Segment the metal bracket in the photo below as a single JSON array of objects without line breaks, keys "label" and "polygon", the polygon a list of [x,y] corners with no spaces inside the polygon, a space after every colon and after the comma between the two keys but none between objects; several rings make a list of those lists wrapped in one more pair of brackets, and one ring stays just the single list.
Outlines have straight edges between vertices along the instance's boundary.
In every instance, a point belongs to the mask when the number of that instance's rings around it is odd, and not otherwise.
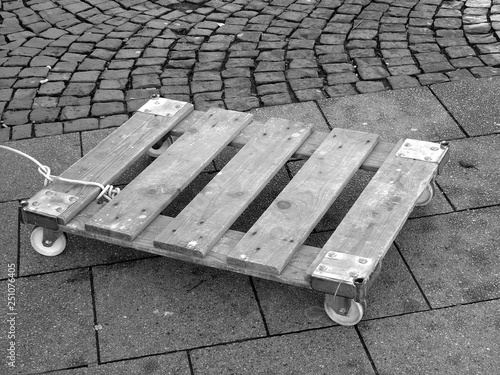
[{"label": "metal bracket", "polygon": [[150,100],[141,107],[139,108],[138,112],[141,112],[154,115],[159,115],[165,117],[171,117],[175,115],[182,106],[186,104],[186,103],[169,99],[162,98],[158,97]]},{"label": "metal bracket", "polygon": [[28,200],[23,208],[24,211],[37,213],[46,216],[50,216],[57,217],[69,208],[74,203],[79,200],[79,197],[72,195],[56,191],[44,189]]},{"label": "metal bracket", "polygon": [[406,139],[401,147],[396,153],[396,157],[418,160],[439,164],[440,166],[438,173],[440,173],[443,165],[445,164],[448,158],[448,142],[442,142],[441,144],[411,139]]},{"label": "metal bracket", "polygon": [[349,254],[332,251],[329,251],[315,270],[312,275],[320,278],[341,280],[345,282],[354,284],[354,280],[356,279],[368,277],[371,272],[375,267],[374,260],[370,258],[361,257]]}]

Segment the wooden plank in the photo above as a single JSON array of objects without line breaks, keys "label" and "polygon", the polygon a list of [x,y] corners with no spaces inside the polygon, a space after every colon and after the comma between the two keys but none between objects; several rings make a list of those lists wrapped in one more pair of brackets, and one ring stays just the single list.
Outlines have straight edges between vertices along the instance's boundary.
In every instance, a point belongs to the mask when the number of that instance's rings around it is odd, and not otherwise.
[{"label": "wooden plank", "polygon": [[[363,280],[368,279],[378,263],[385,255],[413,209],[418,198],[427,186],[434,179],[440,164],[399,157],[395,155],[403,143],[403,139],[397,145],[393,151],[369,183],[307,271],[308,277],[311,281],[313,288],[319,289],[323,280],[342,280],[348,283],[352,283],[354,277]],[[343,253],[351,255],[338,257],[335,253]],[[341,270],[348,270],[347,274]]]},{"label": "wooden plank", "polygon": [[292,180],[278,196],[272,204],[252,227],[228,257],[228,263],[278,274],[282,271],[299,246],[303,243],[309,234],[326,212],[378,141],[378,135],[358,132],[342,129],[334,129]]},{"label": "wooden plank", "polygon": [[[390,142],[379,140],[379,141],[368,157],[364,161],[360,168],[369,171],[377,171],[394,148],[395,144]],[[308,159],[325,139],[329,133],[314,130],[310,136],[299,148],[292,157],[303,159]],[[230,146],[241,148],[265,125],[257,121],[252,121],[230,144]],[[204,112],[198,111],[193,111],[186,119],[174,128],[170,133],[174,136],[180,136],[186,132]]]},{"label": "wooden plank", "polygon": [[99,240],[105,242],[154,254],[202,265],[263,278],[304,288],[310,288],[309,282],[305,278],[305,272],[307,268],[319,252],[320,248],[305,245],[300,248],[289,263],[281,275],[268,274],[254,270],[238,268],[227,264],[226,259],[227,255],[244,235],[244,233],[231,230],[227,231],[219,241],[204,258],[194,257],[168,249],[160,249],[153,246],[153,241],[164,228],[174,219],[163,215],[157,216],[149,226],[132,241],[110,237],[90,232],[85,229],[85,225],[98,213],[103,206],[94,201],[88,205],[85,209],[66,225],[61,226],[60,229],[65,232]]},{"label": "wooden plank", "polygon": [[[118,128],[82,158],[60,175],[65,178],[96,182],[106,185],[114,181],[150,147],[184,118],[193,108],[192,104],[171,100],[167,108],[173,116],[157,116],[139,112]],[[58,224],[64,224],[68,222],[101,192],[98,187],[55,181],[32,198],[25,210],[39,215],[52,217]],[[40,197],[55,196],[54,192],[63,193],[75,197],[72,202],[68,202],[63,211],[54,214],[49,202],[45,211],[40,205],[33,206],[34,202],[41,202]]]},{"label": "wooden plank", "polygon": [[87,230],[125,239],[131,241],[199,174],[220,152],[251,120],[251,115],[238,112],[212,108],[198,120],[198,126],[187,132],[181,137],[140,174],[91,221],[87,225]]},{"label": "wooden plank", "polygon": [[173,244],[178,251],[195,256],[205,256],[208,252],[236,220],[261,191],[301,144],[310,135],[311,129],[306,127],[301,123],[294,123],[281,119],[271,119],[263,127],[258,134],[254,135],[236,155],[184,209],[175,219],[154,241],[155,247],[166,248]]}]

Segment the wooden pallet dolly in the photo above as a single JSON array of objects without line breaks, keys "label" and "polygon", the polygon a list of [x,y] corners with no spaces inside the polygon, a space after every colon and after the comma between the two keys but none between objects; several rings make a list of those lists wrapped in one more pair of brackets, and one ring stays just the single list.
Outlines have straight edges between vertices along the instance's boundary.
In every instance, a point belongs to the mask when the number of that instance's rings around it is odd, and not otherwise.
[{"label": "wooden pallet dolly", "polygon": [[[325,293],[325,310],[332,320],[343,325],[354,325],[360,321],[366,306],[366,295],[380,269],[382,259],[415,206],[427,204],[434,194],[434,180],[447,160],[448,145],[406,139],[394,144],[380,141],[378,135],[336,128],[329,133],[316,132],[302,123],[273,118],[264,124],[252,121],[251,114],[213,108],[205,112],[193,111],[192,104],[154,97],[90,152],[64,172],[61,177],[108,184],[115,180],[134,162],[168,134],[179,138],[166,149],[118,195],[106,204],[94,200],[102,190],[98,187],[55,181],[21,204],[22,221],[36,226],[30,238],[34,249],[45,255],[56,255],[63,251],[66,243],[64,232],[76,234],[135,249],[195,263],[308,288]],[[308,247],[302,244],[359,168],[377,172],[323,248]],[[228,229],[291,156],[308,160],[246,234]],[[164,216],[160,212],[228,145],[242,148],[225,166],[175,218]]]}]

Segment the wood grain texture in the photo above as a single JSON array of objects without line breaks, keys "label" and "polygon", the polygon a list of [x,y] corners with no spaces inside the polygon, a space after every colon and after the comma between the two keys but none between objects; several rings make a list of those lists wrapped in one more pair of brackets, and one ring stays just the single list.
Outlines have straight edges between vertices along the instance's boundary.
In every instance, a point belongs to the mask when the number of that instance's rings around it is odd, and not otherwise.
[{"label": "wood grain texture", "polygon": [[66,225],[59,227],[62,231],[94,239],[113,244],[167,257],[181,260],[197,264],[263,278],[305,288],[310,288],[309,282],[305,278],[305,272],[309,264],[314,260],[320,249],[312,246],[302,246],[289,263],[281,275],[268,274],[253,270],[236,267],[227,264],[226,259],[227,255],[244,235],[244,233],[231,230],[227,231],[219,241],[204,258],[195,257],[167,249],[160,249],[153,246],[153,241],[164,228],[169,225],[173,218],[161,215],[157,216],[148,227],[144,230],[132,241],[107,236],[90,232],[85,229],[86,225],[104,206],[93,201],[85,209]]},{"label": "wood grain texture", "polygon": [[306,239],[316,225],[375,146],[378,140],[378,135],[340,129],[334,129],[270,206],[251,228],[229,256],[227,261],[231,264],[278,274],[282,271],[297,249]]},{"label": "wood grain texture", "polygon": [[246,144],[194,199],[183,210],[174,220],[158,237],[154,243],[156,247],[165,248],[173,244],[181,252],[196,256],[205,256],[208,252],[236,220],[308,136],[312,130],[301,123],[291,123],[287,120],[277,119],[271,119],[264,126],[262,130],[249,140]]},{"label": "wood grain texture", "polygon": [[252,115],[215,108],[210,110],[198,120],[197,125],[178,139],[149,166],[140,174],[91,221],[87,225],[87,230],[129,240],[133,240],[221,151],[251,120]]},{"label": "wood grain texture", "polygon": [[[345,253],[370,259],[373,265],[372,270],[385,255],[413,209],[418,198],[427,186],[435,177],[439,164],[397,157],[396,154],[404,140],[397,144],[392,153],[377,172],[326,244],[307,272],[314,279],[320,265],[328,267],[329,262],[335,261],[324,257],[330,251]],[[370,275],[359,273],[357,277],[366,278]]]},{"label": "wood grain texture", "polygon": [[[156,116],[143,113],[137,113],[102,141],[91,151],[60,175],[65,178],[96,182],[106,185],[111,183],[163,136],[166,134],[188,114],[193,110],[192,104],[176,101],[170,101],[171,111],[176,113],[170,117]],[[57,220],[61,225],[68,222],[102,191],[97,187],[56,181],[40,192],[43,196],[47,190],[62,192],[79,197],[67,210],[58,215]]]},{"label": "wood grain texture", "polygon": [[[370,171],[376,172],[391,152],[396,144],[380,140],[371,153],[364,161],[360,168]],[[303,159],[309,158],[329,134],[325,132],[313,131],[309,138],[303,143],[292,157]],[[264,124],[257,121],[252,121],[229,145],[240,148],[244,146],[246,142],[262,129]],[[175,136],[180,136],[186,132],[204,112],[195,110],[183,121],[172,130],[171,134]]]}]

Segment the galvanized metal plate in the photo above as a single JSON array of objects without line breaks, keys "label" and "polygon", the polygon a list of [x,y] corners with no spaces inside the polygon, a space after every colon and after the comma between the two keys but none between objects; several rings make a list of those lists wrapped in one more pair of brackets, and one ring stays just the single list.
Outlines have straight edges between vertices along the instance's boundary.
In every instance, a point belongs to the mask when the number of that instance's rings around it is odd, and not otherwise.
[{"label": "galvanized metal plate", "polygon": [[48,216],[57,217],[65,211],[74,203],[78,201],[79,197],[72,195],[52,190],[44,189],[28,200],[24,210],[34,212]]},{"label": "galvanized metal plate", "polygon": [[312,277],[338,281],[349,284],[354,284],[354,279],[367,279],[376,267],[374,260],[370,258],[361,257],[345,253],[330,251],[326,255],[313,273]]},{"label": "galvanized metal plate", "polygon": [[398,151],[397,150],[396,156],[402,158],[406,158],[430,162],[435,163],[440,163],[448,151],[448,147],[437,143],[423,141],[410,139],[406,139],[405,141]]},{"label": "galvanized metal plate", "polygon": [[159,98],[154,98],[150,100],[145,104],[141,107],[140,107],[138,111],[141,112],[154,115],[158,115],[166,117],[171,117],[177,113],[186,103],[184,102],[167,99],[158,97]]}]

